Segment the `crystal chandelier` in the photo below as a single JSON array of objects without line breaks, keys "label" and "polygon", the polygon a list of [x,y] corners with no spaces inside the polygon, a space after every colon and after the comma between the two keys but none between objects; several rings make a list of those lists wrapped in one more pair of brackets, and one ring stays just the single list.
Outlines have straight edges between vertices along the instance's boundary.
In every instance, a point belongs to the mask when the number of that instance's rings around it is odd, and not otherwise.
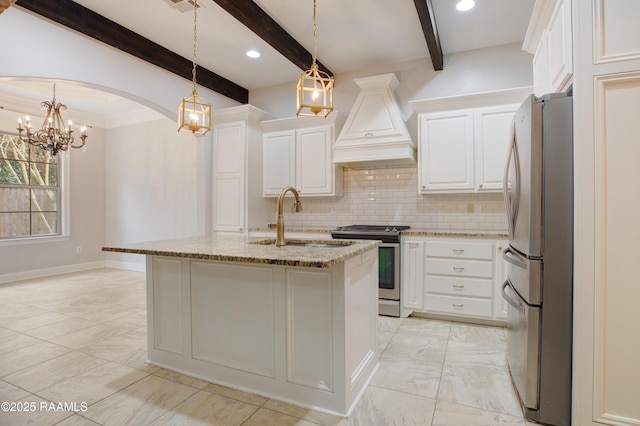
[{"label": "crystal chandelier", "polygon": [[191,132],[195,134],[204,135],[211,129],[211,105],[204,100],[198,97],[196,86],[196,53],[197,31],[196,23],[197,21],[197,11],[198,7],[197,0],[194,0],[193,4],[194,8],[194,32],[192,80],[193,84],[192,95],[183,99],[179,107],[178,114],[178,131],[187,132]]},{"label": "crystal chandelier", "polygon": [[316,38],[317,29],[316,24],[316,0],[313,0],[313,51],[312,64],[310,69],[302,74],[297,85],[297,116],[321,116],[326,117],[334,110],[333,100],[334,78],[326,73],[319,70],[316,60],[317,43]]},{"label": "crystal chandelier", "polygon": [[[46,118],[41,128],[33,133],[29,117],[25,116],[25,128],[22,124],[22,119],[18,119],[18,126],[19,138],[26,141],[31,144],[49,150],[54,157],[60,151],[67,151],[69,147],[76,148],[80,148],[84,146],[87,138],[86,127],[82,126],[80,129],[81,133],[80,138],[82,142],[78,145],[73,145],[74,139],[71,120],[67,122],[68,126],[66,128],[61,115],[61,110],[66,110],[67,106],[61,103],[56,103],[55,88],[55,83],[53,86],[53,98],[51,102],[45,101],[40,104],[47,110]],[[26,135],[26,140],[23,136],[24,132]]]}]

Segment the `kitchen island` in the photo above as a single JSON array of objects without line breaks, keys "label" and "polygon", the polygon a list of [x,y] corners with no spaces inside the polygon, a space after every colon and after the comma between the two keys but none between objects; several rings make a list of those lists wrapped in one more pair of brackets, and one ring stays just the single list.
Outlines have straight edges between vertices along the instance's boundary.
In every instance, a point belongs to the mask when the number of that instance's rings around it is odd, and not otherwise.
[{"label": "kitchen island", "polygon": [[338,415],[348,415],[377,368],[378,241],[362,241],[332,240],[320,241],[288,240],[285,247],[276,247],[271,239],[216,234],[212,236],[121,245],[116,247],[103,247],[103,251],[146,254],[148,333],[148,361],[153,364],[222,385]]}]

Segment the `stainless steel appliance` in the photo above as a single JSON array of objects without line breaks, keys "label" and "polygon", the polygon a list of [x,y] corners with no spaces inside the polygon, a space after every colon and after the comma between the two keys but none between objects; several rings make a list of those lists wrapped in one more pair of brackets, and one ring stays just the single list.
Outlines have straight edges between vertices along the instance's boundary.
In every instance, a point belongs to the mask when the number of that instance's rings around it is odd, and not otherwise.
[{"label": "stainless steel appliance", "polygon": [[408,226],[389,226],[367,225],[352,225],[350,226],[338,227],[331,232],[332,238],[343,239],[360,239],[381,240],[382,244],[379,247],[379,314],[382,315],[400,317],[400,299],[401,295],[400,282],[400,231],[411,228]]},{"label": "stainless steel appliance", "polygon": [[509,246],[504,252],[504,258],[507,262],[508,278],[502,287],[502,295],[509,304],[509,327],[507,331],[507,359],[512,379],[520,398],[525,417],[538,423],[562,426],[571,424],[573,244],[573,153],[572,96],[565,94],[550,94],[540,98],[531,96],[520,107],[513,120],[512,135],[505,168],[504,193],[510,237]]}]

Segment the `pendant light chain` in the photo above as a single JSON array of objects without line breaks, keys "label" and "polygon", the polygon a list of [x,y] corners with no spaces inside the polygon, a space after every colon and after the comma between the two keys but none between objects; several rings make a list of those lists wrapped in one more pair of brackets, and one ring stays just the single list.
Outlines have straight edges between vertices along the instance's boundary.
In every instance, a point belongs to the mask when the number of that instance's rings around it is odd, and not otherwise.
[{"label": "pendant light chain", "polygon": [[314,0],[313,3],[313,52],[312,65],[315,66],[317,65],[316,61],[317,39],[316,40],[317,35],[316,14],[316,0]]},{"label": "pendant light chain", "polygon": [[196,66],[197,52],[196,48],[197,42],[197,8],[198,10],[197,0],[194,0],[194,32],[193,55],[193,66],[192,71],[193,89],[193,93],[196,93]]}]

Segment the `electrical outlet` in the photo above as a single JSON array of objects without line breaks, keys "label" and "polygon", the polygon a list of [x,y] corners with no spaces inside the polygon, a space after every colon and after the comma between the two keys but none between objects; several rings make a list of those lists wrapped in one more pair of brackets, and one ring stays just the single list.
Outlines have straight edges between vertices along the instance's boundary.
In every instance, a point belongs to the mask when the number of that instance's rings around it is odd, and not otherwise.
[{"label": "electrical outlet", "polygon": [[473,214],[475,211],[475,207],[473,203],[467,203],[466,208],[466,212],[469,214]]}]

